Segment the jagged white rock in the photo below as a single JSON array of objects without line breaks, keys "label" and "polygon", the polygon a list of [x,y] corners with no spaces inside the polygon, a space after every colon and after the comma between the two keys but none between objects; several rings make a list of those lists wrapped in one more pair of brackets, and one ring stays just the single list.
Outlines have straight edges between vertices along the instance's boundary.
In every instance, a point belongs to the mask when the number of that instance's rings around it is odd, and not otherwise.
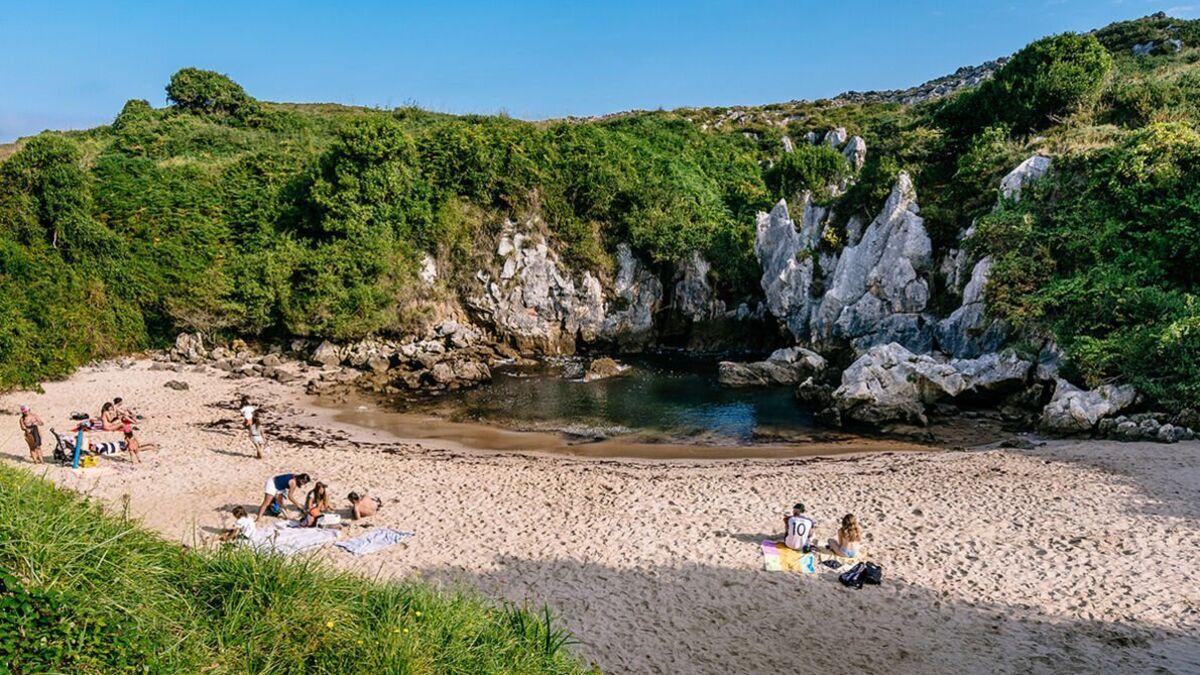
[{"label": "jagged white rock", "polygon": [[1001,180],[1000,189],[1002,197],[1010,199],[1019,200],[1022,189],[1034,181],[1044,176],[1050,169],[1052,165],[1051,158],[1041,155],[1033,155],[1022,162]]},{"label": "jagged white rock", "polygon": [[1113,415],[1130,406],[1135,402],[1137,397],[1136,391],[1131,385],[1104,385],[1093,390],[1083,390],[1059,378],[1052,398],[1042,411],[1041,424],[1043,429],[1058,433],[1077,433],[1090,431],[1103,418]]}]

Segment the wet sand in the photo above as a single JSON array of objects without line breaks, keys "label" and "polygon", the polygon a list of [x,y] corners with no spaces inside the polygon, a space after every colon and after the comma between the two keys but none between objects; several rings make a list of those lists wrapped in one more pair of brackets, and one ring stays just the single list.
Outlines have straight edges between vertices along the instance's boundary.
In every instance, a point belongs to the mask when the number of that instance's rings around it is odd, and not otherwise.
[{"label": "wet sand", "polygon": [[[140,361],[126,368],[107,363],[46,386],[44,394],[17,393],[0,396],[12,433],[0,433],[2,458],[28,468],[14,415],[18,403],[26,402],[61,431],[71,410],[97,408],[102,399],[120,395],[146,415],[141,436],[164,446],[137,466],[120,457],[85,471],[46,467],[46,477],[119,508],[127,495],[131,512],[171,540],[199,544],[230,523],[230,505],[258,506],[263,480],[276,473],[305,471],[328,483],[335,498],[363,488],[385,501],[374,523],[416,532],[408,543],[359,560],[333,550],[325,554],[330,563],[374,576],[419,577],[437,584],[475,589],[496,598],[550,606],[582,641],[577,652],[606,671],[646,673],[886,672],[891,673],[1200,672],[1200,445],[1061,441],[1030,449],[837,454],[826,458],[708,460],[586,459],[544,449],[534,454],[480,451],[446,440],[398,438],[388,429],[360,427],[270,380],[228,380],[210,372],[159,373]],[[842,513],[856,512],[865,531],[864,555],[884,567],[885,584],[857,591],[841,587],[832,571],[811,575],[764,572],[758,542],[779,533],[781,511],[799,499],[808,505],[820,538],[832,537]],[[273,447],[268,459],[255,460],[232,403],[243,392],[265,403]],[[186,392],[163,388],[167,380],[186,381]]]}]

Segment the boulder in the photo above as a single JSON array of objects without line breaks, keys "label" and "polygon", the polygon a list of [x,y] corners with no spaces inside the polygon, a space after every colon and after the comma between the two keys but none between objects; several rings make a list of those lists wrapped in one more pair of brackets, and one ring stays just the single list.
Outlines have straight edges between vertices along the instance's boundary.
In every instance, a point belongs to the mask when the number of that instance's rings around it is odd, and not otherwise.
[{"label": "boulder", "polygon": [[1043,177],[1050,169],[1053,161],[1048,157],[1040,155],[1033,155],[1022,162],[1001,180],[1000,191],[1003,198],[1019,201],[1022,188]]},{"label": "boulder", "polygon": [[1104,385],[1093,390],[1083,390],[1060,378],[1056,382],[1056,388],[1052,398],[1043,410],[1040,425],[1044,430],[1055,433],[1070,434],[1091,431],[1102,418],[1113,415],[1130,406],[1136,401],[1137,395],[1132,386]]},{"label": "boulder", "polygon": [[390,359],[380,354],[374,354],[368,358],[366,365],[372,372],[379,373],[387,372],[391,365]]},{"label": "boulder", "polygon": [[329,367],[339,365],[342,360],[342,351],[335,345],[328,341],[322,341],[310,355],[310,362],[317,365]]},{"label": "boulder", "polygon": [[268,354],[262,358],[261,364],[265,367],[277,367],[281,365],[282,361],[278,355],[274,354]]},{"label": "boulder", "polygon": [[860,171],[865,163],[867,148],[865,141],[859,136],[852,136],[841,151],[845,157],[852,170],[856,172]]},{"label": "boulder", "polygon": [[871,347],[842,373],[841,385],[832,393],[836,405],[842,419],[875,425],[897,421],[905,421],[926,424],[925,406],[943,398],[957,396],[968,389],[963,375],[951,365],[940,362],[927,355],[916,355],[897,342]]},{"label": "boulder", "polygon": [[620,375],[627,371],[628,367],[620,364],[615,360],[609,357],[600,357],[592,360],[588,365],[583,375],[583,381],[591,381],[608,378]]},{"label": "boulder", "polygon": [[1032,362],[1022,359],[1011,349],[999,353],[993,352],[971,359],[953,359],[947,364],[963,377],[964,388],[961,394],[985,395],[989,396],[1014,392],[1022,389],[1028,384],[1035,366]]},{"label": "boulder", "polygon": [[719,381],[728,386],[796,385],[823,371],[827,365],[825,359],[814,352],[798,346],[776,350],[766,360],[748,363],[724,361],[719,364]]},{"label": "boulder", "polygon": [[826,145],[836,148],[841,147],[847,140],[847,133],[846,129],[841,127],[828,130],[821,141]]},{"label": "boulder", "polygon": [[165,387],[174,390],[181,391],[188,390],[189,386],[187,382],[175,380],[168,380],[162,385]]}]

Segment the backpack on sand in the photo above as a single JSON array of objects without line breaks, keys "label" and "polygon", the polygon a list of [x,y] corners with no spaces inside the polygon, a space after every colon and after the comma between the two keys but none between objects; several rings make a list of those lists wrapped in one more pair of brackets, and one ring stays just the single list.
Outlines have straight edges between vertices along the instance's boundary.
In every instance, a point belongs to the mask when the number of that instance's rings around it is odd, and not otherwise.
[{"label": "backpack on sand", "polygon": [[861,589],[864,583],[863,575],[865,568],[864,563],[857,563],[847,571],[839,575],[839,580],[844,586],[853,587],[857,589]]},{"label": "backpack on sand", "polygon": [[862,581],[867,584],[876,585],[881,584],[883,574],[881,566],[870,562],[866,562],[862,574]]}]

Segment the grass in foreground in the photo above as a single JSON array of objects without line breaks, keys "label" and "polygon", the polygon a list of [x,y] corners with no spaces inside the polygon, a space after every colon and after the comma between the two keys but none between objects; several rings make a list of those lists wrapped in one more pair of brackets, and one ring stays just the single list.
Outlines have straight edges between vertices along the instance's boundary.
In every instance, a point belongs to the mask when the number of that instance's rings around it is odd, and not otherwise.
[{"label": "grass in foreground", "polygon": [[106,515],[96,503],[61,490],[23,470],[0,465],[0,672],[22,673],[206,672],[305,673],[453,672],[576,673],[585,670],[565,648],[573,640],[545,611],[537,616],[514,606],[497,607],[473,596],[442,594],[416,582],[382,583],[332,569],[312,559],[284,559],[231,548],[213,552],[188,551],[167,542],[128,519]]}]

